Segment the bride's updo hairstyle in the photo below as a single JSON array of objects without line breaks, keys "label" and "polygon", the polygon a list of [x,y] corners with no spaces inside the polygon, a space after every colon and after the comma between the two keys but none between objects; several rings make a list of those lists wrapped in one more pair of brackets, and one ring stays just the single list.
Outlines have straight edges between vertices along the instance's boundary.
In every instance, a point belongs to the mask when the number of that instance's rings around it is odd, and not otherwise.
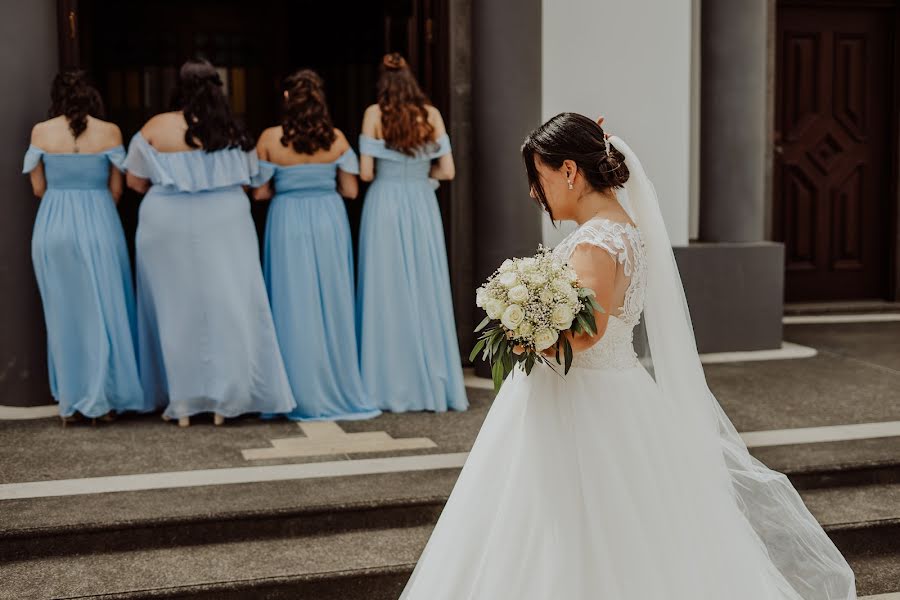
[{"label": "bride's updo hairstyle", "polygon": [[312,154],[319,150],[328,150],[336,140],[336,133],[326,104],[323,81],[317,73],[307,68],[294,73],[285,79],[282,90],[286,93],[283,112],[282,123],[283,134],[279,142],[286,147],[291,146],[298,154]]},{"label": "bride's updo hairstyle", "polygon": [[87,129],[87,116],[103,118],[104,110],[102,101],[99,92],[89,84],[86,73],[79,69],[66,69],[57,74],[52,82],[51,93],[51,105],[48,115],[51,119],[58,116],[64,116],[74,137],[80,136]]},{"label": "bride's updo hairstyle", "polygon": [[575,161],[579,172],[593,190],[598,191],[623,187],[630,175],[623,155],[607,140],[601,126],[594,120],[576,113],[566,112],[556,115],[527,136],[521,148],[529,184],[544,210],[553,218],[536,166],[536,158],[551,169],[559,169],[565,160]]}]

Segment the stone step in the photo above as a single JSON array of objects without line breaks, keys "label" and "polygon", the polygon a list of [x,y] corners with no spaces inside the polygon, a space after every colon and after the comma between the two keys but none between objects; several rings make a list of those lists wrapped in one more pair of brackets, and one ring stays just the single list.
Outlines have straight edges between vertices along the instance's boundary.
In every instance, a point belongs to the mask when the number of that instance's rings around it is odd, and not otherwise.
[{"label": "stone step", "polygon": [[397,600],[428,537],[432,526],[421,525],[413,527],[340,532],[303,537],[243,541],[35,558],[0,565],[0,599],[9,600],[96,598],[122,600],[189,598],[207,600],[266,599],[271,600]]},{"label": "stone step", "polygon": [[[299,482],[274,482],[7,501],[0,504],[3,523],[0,532],[0,598],[283,598],[396,598],[430,532],[459,472],[455,469],[347,477]],[[900,591],[900,484],[808,489],[801,492],[805,502],[853,566],[861,595]]]},{"label": "stone step", "polygon": [[[77,599],[131,600],[156,599],[233,600],[243,599],[292,600],[393,600],[398,597],[431,531],[431,525],[413,527],[343,532],[296,538],[260,540],[37,558],[0,565],[0,600]],[[861,597],[900,591],[900,552],[851,556],[849,560],[857,578],[857,588]]]},{"label": "stone step", "polygon": [[848,301],[801,303],[785,303],[784,308],[784,315],[798,315],[848,314],[875,313],[900,313],[900,303],[880,300],[865,300],[863,301]]},{"label": "stone step", "polygon": [[88,549],[120,551],[271,539],[300,538],[328,533],[430,525],[436,521],[459,473],[459,469],[435,470],[287,481],[281,481],[13,500],[0,501],[0,564],[40,557],[64,556],[81,553]]},{"label": "stone step", "polygon": [[797,489],[810,489],[864,485],[900,483],[900,436],[892,437],[753,448],[752,454],[771,468],[786,474]]}]

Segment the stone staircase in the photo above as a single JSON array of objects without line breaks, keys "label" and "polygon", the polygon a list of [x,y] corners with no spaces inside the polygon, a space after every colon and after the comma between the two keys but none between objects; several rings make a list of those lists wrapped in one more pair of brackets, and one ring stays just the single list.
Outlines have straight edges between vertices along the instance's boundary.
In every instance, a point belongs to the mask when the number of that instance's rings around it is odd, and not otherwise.
[{"label": "stone staircase", "polygon": [[[190,599],[394,600],[398,597],[454,483],[459,469],[445,469],[297,481],[288,481],[0,501],[4,524],[0,530],[0,598],[22,600],[31,598]],[[900,592],[900,459],[781,467],[791,477],[807,503],[855,569],[860,596]],[[791,447],[778,447],[773,452],[792,456]]]}]

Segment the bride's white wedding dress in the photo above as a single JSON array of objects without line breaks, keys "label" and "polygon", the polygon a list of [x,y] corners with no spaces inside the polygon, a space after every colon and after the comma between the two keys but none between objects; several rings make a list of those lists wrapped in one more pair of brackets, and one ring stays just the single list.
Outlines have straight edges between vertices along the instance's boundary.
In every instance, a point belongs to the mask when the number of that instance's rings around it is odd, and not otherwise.
[{"label": "bride's white wedding dress", "polygon": [[[610,317],[606,331],[597,345],[577,355],[568,376],[537,365],[530,376],[515,370],[502,386],[430,540],[401,598],[411,600],[844,600],[856,598],[852,572],[785,479],[752,459],[710,394],[699,400],[686,397],[689,390],[708,395],[705,380],[697,382],[696,348],[690,334],[659,319],[679,319],[684,290],[672,288],[674,263],[652,188],[633,154],[621,140],[613,138],[614,147],[624,152],[634,182],[626,188],[638,227],[601,219],[586,222],[554,250],[564,260],[582,243],[602,248],[618,261],[616,287],[622,307]],[[653,361],[638,360],[631,338],[644,311]],[[676,335],[690,338],[675,344]]]}]

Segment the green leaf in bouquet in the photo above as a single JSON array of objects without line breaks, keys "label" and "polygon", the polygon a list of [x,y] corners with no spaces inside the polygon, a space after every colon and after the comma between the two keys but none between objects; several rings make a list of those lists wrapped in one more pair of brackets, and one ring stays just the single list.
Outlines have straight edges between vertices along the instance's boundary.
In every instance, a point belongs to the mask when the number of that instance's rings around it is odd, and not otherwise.
[{"label": "green leaf in bouquet", "polygon": [[535,355],[531,353],[527,353],[527,357],[525,359],[525,364],[524,368],[527,375],[531,375],[530,374],[535,364]]},{"label": "green leaf in bouquet", "polygon": [[563,342],[565,358],[564,373],[568,373],[571,367],[573,360],[573,350],[570,342],[568,338],[564,336]]},{"label": "green leaf in bouquet", "polygon": [[504,378],[504,371],[502,361],[498,361],[494,362],[492,366],[492,376],[494,387],[495,392],[499,391],[502,385]]},{"label": "green leaf in bouquet", "polygon": [[486,343],[486,339],[481,337],[478,341],[471,352],[469,358],[470,362],[474,362],[476,357],[481,351],[484,347]]},{"label": "green leaf in bouquet", "polygon": [[589,317],[579,314],[577,317],[577,322],[581,331],[578,333],[584,333],[592,337],[596,334],[596,323],[589,323]]},{"label": "green leaf in bouquet", "polygon": [[478,325],[474,331],[476,333],[477,333],[484,329],[491,321],[490,317],[485,317],[483,321]]},{"label": "green leaf in bouquet", "polygon": [[501,354],[500,358],[503,364],[504,370],[506,372],[512,371],[513,367],[512,353],[505,343],[501,349]]}]

